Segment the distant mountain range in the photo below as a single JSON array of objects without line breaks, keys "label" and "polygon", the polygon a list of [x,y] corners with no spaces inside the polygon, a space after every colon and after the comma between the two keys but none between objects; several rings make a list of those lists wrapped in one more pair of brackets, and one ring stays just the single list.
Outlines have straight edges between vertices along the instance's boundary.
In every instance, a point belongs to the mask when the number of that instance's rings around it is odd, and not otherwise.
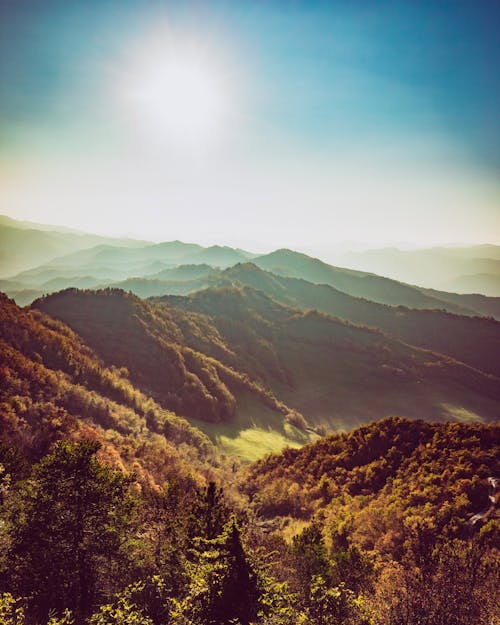
[{"label": "distant mountain range", "polygon": [[345,253],[337,256],[335,260],[346,266],[361,270],[369,270],[375,273],[413,284],[462,293],[480,293],[491,296],[500,296],[500,246],[490,245],[475,245],[459,247],[438,247],[411,251],[389,248]]},{"label": "distant mountain range", "polygon": [[221,277],[231,284],[239,283],[260,290],[278,302],[305,310],[316,309],[321,312],[358,324],[380,329],[385,333],[410,344],[446,354],[489,373],[500,376],[500,323],[492,320],[455,314],[441,310],[427,310],[381,304],[363,298],[355,297],[325,284],[314,284],[303,279],[282,277],[262,270],[253,264],[240,264],[223,272]]},{"label": "distant mountain range", "polygon": [[145,241],[104,237],[51,226],[18,221],[4,216],[0,216],[0,277],[7,277],[34,267],[75,250],[86,249],[101,244],[113,246],[120,246],[135,247],[145,245]]},{"label": "distant mountain range", "polygon": [[[224,269],[250,261],[262,269],[283,277],[302,279],[311,283],[328,285],[348,295],[387,305],[446,310],[456,314],[491,316],[500,320],[500,299],[476,295],[460,295],[414,286],[376,275],[373,271],[361,271],[332,266],[322,261],[291,250],[282,249],[260,256],[244,250],[218,246],[205,248],[199,245],[174,241],[155,244],[142,241],[106,239],[92,235],[47,231],[27,228],[32,225],[5,218],[0,223],[0,256],[9,260],[1,265],[0,276],[6,276],[13,265],[25,264],[26,268],[0,281],[0,288],[20,304],[24,305],[45,294],[70,287],[84,288],[115,287],[130,291],[141,297],[159,296],[170,294],[188,294],[204,287],[212,286]],[[493,259],[500,252],[495,246],[480,246],[488,251]]]},{"label": "distant mountain range", "polygon": [[[495,421],[500,411],[500,299],[483,295],[450,293],[408,284],[367,271],[336,267],[306,255],[283,248],[262,256],[227,247],[208,247],[177,241],[156,244],[136,241],[102,241],[100,237],[32,228],[30,223],[14,227],[11,219],[0,225],[8,239],[13,229],[32,266],[0,282],[0,289],[30,308],[22,309],[6,298],[2,299],[4,366],[21,380],[43,378],[48,401],[76,417],[80,412],[100,427],[115,419],[114,429],[125,427],[117,416],[120,409],[135,412],[134,423],[146,417],[148,397],[174,428],[205,434],[226,453],[252,459],[285,446],[299,447],[327,430],[346,429],[392,415],[429,420]],[[73,249],[36,264],[55,240]],[[57,380],[65,378],[63,396],[57,395]],[[29,246],[35,239],[45,244],[35,252]],[[133,397],[141,397],[139,411]],[[12,370],[9,359],[21,366]]]}]

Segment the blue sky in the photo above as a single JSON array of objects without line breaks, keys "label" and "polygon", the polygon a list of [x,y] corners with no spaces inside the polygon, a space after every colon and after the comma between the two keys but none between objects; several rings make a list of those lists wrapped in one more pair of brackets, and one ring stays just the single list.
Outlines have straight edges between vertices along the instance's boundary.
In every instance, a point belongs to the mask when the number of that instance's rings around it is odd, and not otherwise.
[{"label": "blue sky", "polygon": [[[400,242],[418,245],[481,241],[500,242],[500,37],[500,5],[496,2],[176,2],[119,0],[0,0],[0,211],[14,217],[67,225],[110,234],[236,244],[265,249],[286,245],[326,255],[331,247],[349,242],[372,247]],[[179,75],[190,70],[196,64],[187,101],[177,97]]]}]

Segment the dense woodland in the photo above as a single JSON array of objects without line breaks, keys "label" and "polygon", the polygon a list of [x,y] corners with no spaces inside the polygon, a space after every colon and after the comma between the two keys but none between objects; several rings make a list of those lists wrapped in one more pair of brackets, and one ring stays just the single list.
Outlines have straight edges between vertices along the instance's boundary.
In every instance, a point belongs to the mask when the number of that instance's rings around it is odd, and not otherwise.
[{"label": "dense woodland", "polygon": [[16,447],[3,442],[1,449],[1,612],[3,623],[171,624],[296,623],[330,624],[489,623],[498,616],[495,593],[498,576],[498,521],[493,518],[472,526],[467,520],[471,513],[486,504],[485,476],[498,465],[500,428],[484,426],[432,425],[392,418],[342,436],[333,435],[298,452],[267,458],[239,476],[218,472],[218,481],[199,482],[174,470],[156,472],[154,485],[143,477],[103,462],[101,445],[97,440],[59,441],[34,464]]}]

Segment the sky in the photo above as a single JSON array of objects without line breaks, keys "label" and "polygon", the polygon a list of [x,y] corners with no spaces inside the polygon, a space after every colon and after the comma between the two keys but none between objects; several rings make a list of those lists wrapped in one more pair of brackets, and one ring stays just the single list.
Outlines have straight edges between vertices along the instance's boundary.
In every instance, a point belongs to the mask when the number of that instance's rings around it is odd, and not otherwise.
[{"label": "sky", "polygon": [[393,245],[421,246],[462,243],[500,243],[500,4],[495,1],[284,1],[47,0],[0,0],[0,213],[19,219],[57,224],[108,235],[234,245],[260,252],[286,246],[325,257],[339,249]]}]

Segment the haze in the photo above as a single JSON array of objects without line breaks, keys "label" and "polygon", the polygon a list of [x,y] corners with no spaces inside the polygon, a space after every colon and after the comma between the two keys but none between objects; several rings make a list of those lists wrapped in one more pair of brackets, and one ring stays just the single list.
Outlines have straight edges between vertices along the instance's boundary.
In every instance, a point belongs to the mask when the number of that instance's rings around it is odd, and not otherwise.
[{"label": "haze", "polygon": [[1,95],[0,212],[15,218],[58,224],[107,235],[226,244],[261,251],[287,246],[325,257],[342,247],[374,247],[401,242],[411,245],[500,242],[500,96],[498,21],[500,13],[497,3],[255,2],[161,2],[131,1],[45,2],[4,0],[0,5],[0,91]]}]

